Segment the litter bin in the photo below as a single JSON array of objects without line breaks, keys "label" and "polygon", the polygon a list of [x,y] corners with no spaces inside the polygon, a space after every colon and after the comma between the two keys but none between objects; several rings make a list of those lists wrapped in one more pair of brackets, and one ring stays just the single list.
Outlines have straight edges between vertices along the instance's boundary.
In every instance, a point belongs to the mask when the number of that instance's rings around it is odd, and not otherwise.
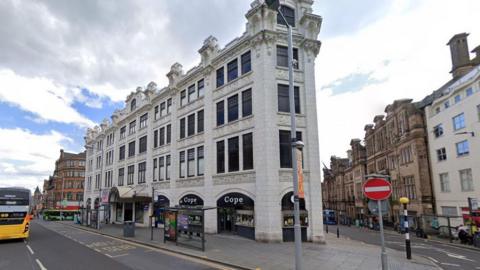
[{"label": "litter bin", "polygon": [[125,223],[124,221],[123,232],[123,236],[126,237],[134,237],[135,235],[135,223],[132,221],[126,221]]}]

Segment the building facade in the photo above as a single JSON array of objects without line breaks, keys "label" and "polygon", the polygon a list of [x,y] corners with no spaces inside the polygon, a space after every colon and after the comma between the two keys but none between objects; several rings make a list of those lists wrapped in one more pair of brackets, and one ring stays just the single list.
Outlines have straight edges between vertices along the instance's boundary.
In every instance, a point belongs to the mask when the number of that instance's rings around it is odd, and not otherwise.
[{"label": "building facade", "polygon": [[449,42],[452,60],[452,80],[431,95],[431,100],[425,108],[425,112],[428,132],[429,146],[433,184],[436,201],[436,210],[439,215],[452,216],[461,216],[464,211],[468,212],[468,197],[480,199],[480,160],[479,156],[480,144],[478,137],[480,133],[480,45],[475,49],[476,55],[475,59],[470,59],[467,40],[468,34],[463,33],[454,36]]},{"label": "building facade", "polygon": [[44,180],[43,195],[43,204],[44,208],[53,209],[60,209],[75,210],[80,208],[83,204],[85,173],[85,152],[79,153],[78,154],[65,152],[61,148],[59,159],[56,160],[53,174],[48,180]]},{"label": "building facade", "polygon": [[[139,224],[148,224],[149,215],[161,206],[214,206],[218,209],[206,211],[205,230],[211,233],[248,231],[257,241],[281,241],[293,231],[291,194],[293,189],[291,162],[287,53],[287,28],[278,17],[277,12],[267,8],[263,1],[254,1],[246,15],[247,21],[245,33],[220,49],[215,37],[209,36],[199,50],[201,61],[199,65],[184,73],[181,64],[175,63],[168,74],[169,86],[159,89],[153,81],[145,89],[139,88],[127,97],[124,108],[116,112],[99,126],[87,131],[85,139],[87,154],[85,207],[94,208],[102,204],[106,205],[110,222],[134,220]],[[295,70],[295,107],[298,126],[297,138],[305,143],[303,154],[305,198],[302,214],[303,231],[311,241],[324,242],[323,235],[314,64],[321,45],[317,38],[321,25],[321,17],[312,14],[312,0],[280,1],[288,20],[293,26],[294,58],[298,61]]]}]

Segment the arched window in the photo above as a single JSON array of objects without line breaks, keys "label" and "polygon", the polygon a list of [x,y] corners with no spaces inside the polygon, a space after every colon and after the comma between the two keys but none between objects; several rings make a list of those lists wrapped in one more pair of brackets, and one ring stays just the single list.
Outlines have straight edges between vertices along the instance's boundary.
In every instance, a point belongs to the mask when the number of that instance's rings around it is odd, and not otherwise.
[{"label": "arched window", "polygon": [[[295,10],[287,6],[283,5],[281,5],[280,10],[290,26],[293,27],[295,27]],[[277,14],[277,24],[279,24],[286,25],[284,20],[283,19],[280,14]]]},{"label": "arched window", "polygon": [[134,111],[136,108],[136,99],[133,99],[131,102],[131,111]]}]

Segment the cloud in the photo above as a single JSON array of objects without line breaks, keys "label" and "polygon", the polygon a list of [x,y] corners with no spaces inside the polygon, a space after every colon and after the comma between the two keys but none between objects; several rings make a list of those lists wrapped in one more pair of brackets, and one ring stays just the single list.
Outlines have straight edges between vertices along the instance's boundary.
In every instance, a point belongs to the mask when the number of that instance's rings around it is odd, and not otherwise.
[{"label": "cloud", "polygon": [[54,163],[59,156],[59,149],[65,149],[65,145],[72,142],[71,139],[53,130],[48,133],[42,134],[35,134],[28,130],[16,128],[17,129],[8,129],[0,128],[0,186],[23,186],[33,190],[37,185],[42,186],[43,180],[53,173]]}]

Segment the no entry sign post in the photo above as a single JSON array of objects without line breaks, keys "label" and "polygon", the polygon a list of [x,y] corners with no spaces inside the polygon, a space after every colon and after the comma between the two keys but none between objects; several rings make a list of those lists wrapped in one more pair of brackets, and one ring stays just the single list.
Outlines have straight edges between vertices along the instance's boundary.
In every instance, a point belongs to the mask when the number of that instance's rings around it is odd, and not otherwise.
[{"label": "no entry sign post", "polygon": [[372,200],[376,200],[378,204],[378,210],[380,230],[381,240],[381,258],[382,270],[388,270],[387,257],[385,246],[384,233],[382,211],[382,206],[381,201],[389,198],[392,192],[392,188],[390,182],[385,179],[389,176],[367,176],[369,179],[364,183],[363,188],[364,195],[368,198]]}]

